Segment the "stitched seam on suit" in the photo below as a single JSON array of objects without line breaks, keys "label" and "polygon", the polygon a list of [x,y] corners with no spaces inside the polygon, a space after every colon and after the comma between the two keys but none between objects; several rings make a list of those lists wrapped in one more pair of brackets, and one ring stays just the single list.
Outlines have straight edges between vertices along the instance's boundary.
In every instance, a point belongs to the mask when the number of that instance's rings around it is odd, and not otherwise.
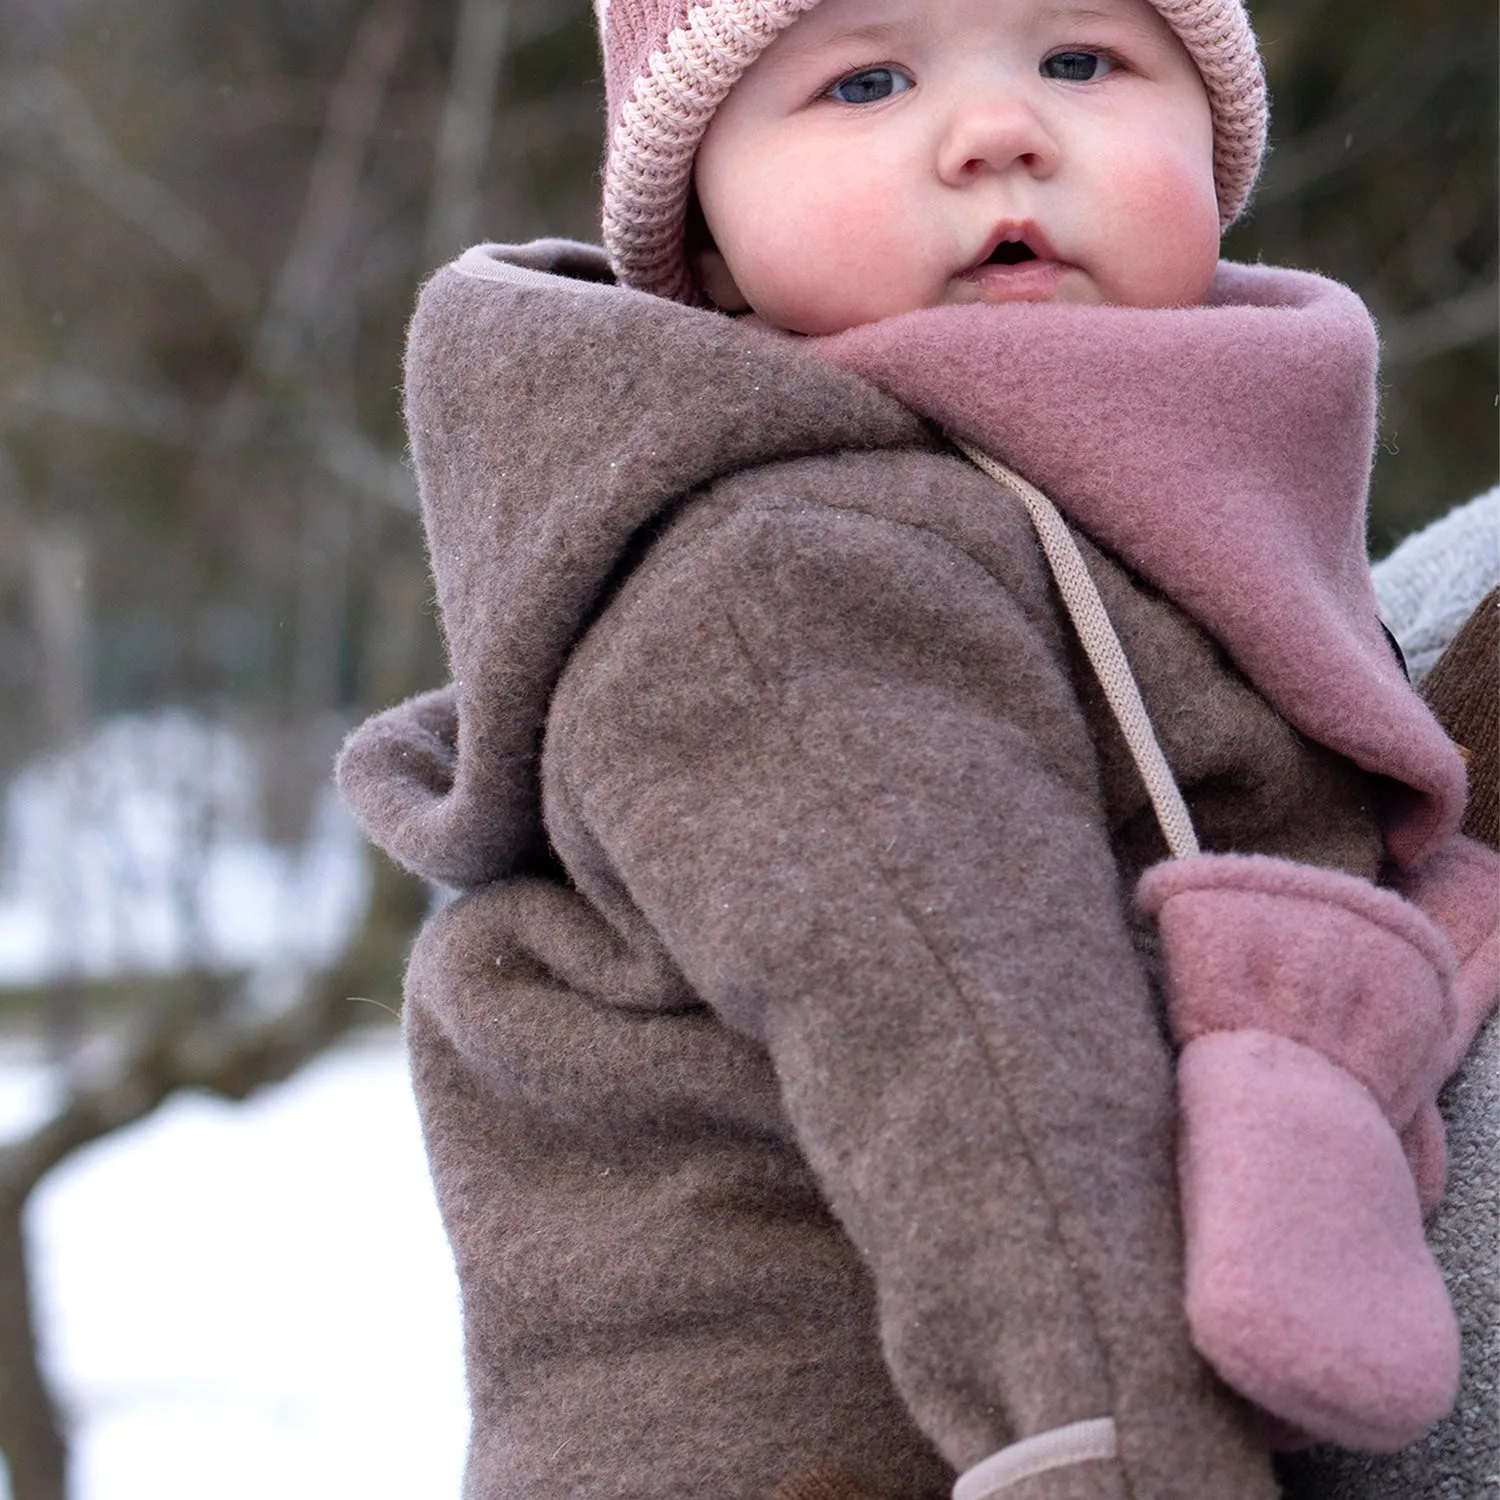
[{"label": "stitched seam on suit", "polygon": [[[1101,1333],[1102,1322],[1086,1279],[1074,1270],[1074,1252],[1070,1237],[1064,1232],[1057,1202],[1051,1194],[1049,1180],[1042,1171],[1030,1137],[1017,1114],[1004,1070],[1000,1067],[980,1019],[981,1008],[969,993],[969,988],[931,941],[917,912],[897,888],[879,858],[879,851],[867,844],[839,794],[837,781],[828,779],[818,758],[811,754],[796,731],[796,720],[777,699],[774,688],[762,674],[756,674],[757,684],[777,702],[781,720],[805,762],[816,771],[825,802],[838,816],[858,844],[864,847],[868,862],[918,942],[944,977],[967,1018],[970,1034],[992,1077],[1000,1087],[997,1091],[1016,1139],[1020,1142],[1027,1166],[1045,1201],[1052,1234],[1068,1255],[1070,1279],[1081,1306],[1086,1310],[1112,1412],[1119,1405],[1108,1347]],[[727,609],[725,621],[751,666],[755,663],[754,653]],[[975,560],[961,553],[967,561],[993,579]]]}]

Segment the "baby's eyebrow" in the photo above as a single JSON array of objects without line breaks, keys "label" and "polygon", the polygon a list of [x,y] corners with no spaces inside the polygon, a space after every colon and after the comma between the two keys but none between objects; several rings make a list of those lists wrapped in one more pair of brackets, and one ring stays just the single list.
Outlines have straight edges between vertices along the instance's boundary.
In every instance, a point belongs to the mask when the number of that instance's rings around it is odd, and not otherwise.
[{"label": "baby's eyebrow", "polygon": [[1102,7],[1093,5],[1060,3],[1051,7],[1050,12],[1053,19],[1070,24],[1076,23],[1105,22],[1148,34],[1155,35],[1159,29],[1155,23],[1158,18],[1153,13],[1139,14],[1135,8],[1113,7]]},{"label": "baby's eyebrow", "polygon": [[[802,73],[825,69],[837,60],[842,64],[850,61],[850,54],[857,49],[897,50],[901,40],[909,36],[910,27],[895,20],[876,20],[860,25],[851,25],[834,31],[820,32],[810,25],[804,32],[797,25],[784,32],[775,45],[763,54],[757,65],[770,73],[800,80]],[[817,18],[816,8],[808,19]]]},{"label": "baby's eyebrow", "polygon": [[[779,61],[793,65],[828,51],[855,46],[893,47],[900,42],[910,39],[911,23],[908,18],[878,19],[832,31],[820,32],[809,20],[816,22],[818,14],[816,7],[803,22],[784,33],[765,60],[773,64]],[[1055,0],[1038,9],[1055,24],[1087,26],[1092,23],[1106,23],[1154,37],[1166,28],[1152,10],[1140,15],[1134,6],[1071,3],[1067,0]]]},{"label": "baby's eyebrow", "polygon": [[785,51],[819,51],[852,43],[885,44],[903,34],[906,29],[901,23],[894,21],[875,21],[823,34],[810,27],[805,31],[806,43],[799,49],[794,45],[800,39],[794,27],[786,36],[794,44]]},{"label": "baby's eyebrow", "polygon": [[895,21],[888,22],[871,22],[861,26],[852,27],[834,34],[825,40],[838,42],[851,41],[862,41],[879,42],[887,40],[904,29]]}]

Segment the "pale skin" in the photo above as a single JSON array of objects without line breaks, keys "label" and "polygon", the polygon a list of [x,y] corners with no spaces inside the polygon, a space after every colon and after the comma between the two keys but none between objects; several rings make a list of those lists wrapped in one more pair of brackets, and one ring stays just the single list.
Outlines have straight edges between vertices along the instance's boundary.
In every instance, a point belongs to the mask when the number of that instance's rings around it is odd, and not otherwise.
[{"label": "pale skin", "polygon": [[1220,227],[1213,172],[1213,131],[1207,95],[1194,62],[1146,0],[823,0],[764,51],[719,107],[698,152],[693,182],[713,244],[695,255],[694,269],[711,300],[724,311],[752,311],[779,329],[823,335],[922,308],[977,302],[1050,301],[1157,308],[1201,303],[1217,265]]}]

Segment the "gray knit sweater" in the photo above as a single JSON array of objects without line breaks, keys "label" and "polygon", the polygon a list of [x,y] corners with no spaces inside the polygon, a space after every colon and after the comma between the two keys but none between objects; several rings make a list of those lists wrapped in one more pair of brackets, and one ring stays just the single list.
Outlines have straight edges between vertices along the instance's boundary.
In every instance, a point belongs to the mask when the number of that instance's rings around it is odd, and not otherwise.
[{"label": "gray knit sweater", "polygon": [[1500,581],[1500,488],[1499,484],[1404,540],[1387,558],[1373,567],[1372,575],[1385,622],[1400,642],[1414,681],[1419,683],[1483,596]]}]

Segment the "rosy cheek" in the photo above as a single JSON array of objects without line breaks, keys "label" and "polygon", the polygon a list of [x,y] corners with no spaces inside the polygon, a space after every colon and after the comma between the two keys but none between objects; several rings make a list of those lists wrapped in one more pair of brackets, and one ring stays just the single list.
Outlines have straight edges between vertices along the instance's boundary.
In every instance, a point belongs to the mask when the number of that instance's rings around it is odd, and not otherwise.
[{"label": "rosy cheek", "polygon": [[1139,173],[1119,201],[1126,222],[1133,226],[1121,263],[1129,265],[1133,282],[1122,299],[1140,305],[1190,305],[1201,301],[1217,266],[1220,234],[1217,203],[1211,172],[1205,175],[1195,164],[1182,164],[1179,168]]},{"label": "rosy cheek", "polygon": [[859,211],[847,212],[826,193],[806,195],[784,187],[774,200],[762,200],[762,212],[745,222],[738,263],[741,286],[758,312],[775,324],[802,332],[827,332],[847,324],[846,299],[869,288],[874,269],[879,263],[879,244],[858,229]]}]

